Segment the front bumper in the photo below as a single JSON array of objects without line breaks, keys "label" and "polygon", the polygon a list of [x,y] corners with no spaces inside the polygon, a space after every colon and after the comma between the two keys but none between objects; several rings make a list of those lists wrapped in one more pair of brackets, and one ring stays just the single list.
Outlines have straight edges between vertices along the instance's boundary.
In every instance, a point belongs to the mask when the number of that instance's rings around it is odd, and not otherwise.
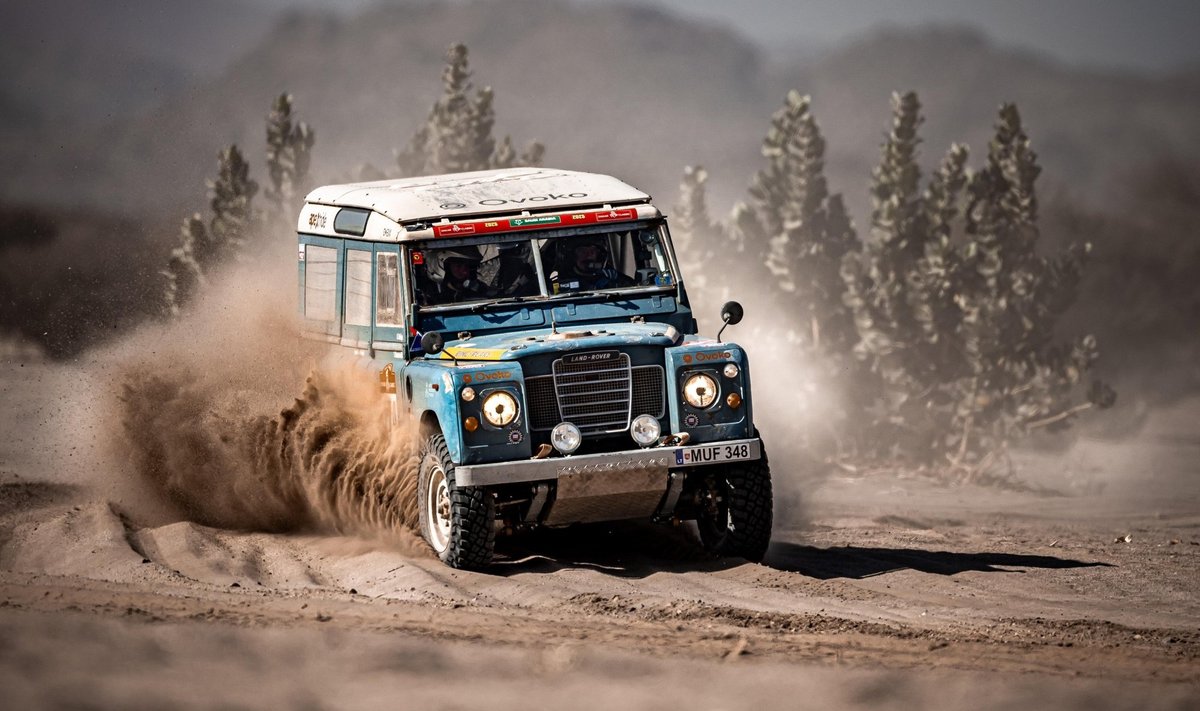
[{"label": "front bumper", "polygon": [[[761,439],[751,438],[675,447],[661,447],[597,454],[547,458],[485,464],[459,466],[455,468],[455,477],[457,485],[477,487],[529,482],[541,482],[581,478],[592,479],[617,478],[627,474],[661,474],[665,476],[672,468],[687,468],[725,463],[729,461],[753,461],[761,458]],[[706,459],[696,453],[709,453],[717,447],[716,458]],[[739,457],[735,460],[719,457],[727,451]]]}]

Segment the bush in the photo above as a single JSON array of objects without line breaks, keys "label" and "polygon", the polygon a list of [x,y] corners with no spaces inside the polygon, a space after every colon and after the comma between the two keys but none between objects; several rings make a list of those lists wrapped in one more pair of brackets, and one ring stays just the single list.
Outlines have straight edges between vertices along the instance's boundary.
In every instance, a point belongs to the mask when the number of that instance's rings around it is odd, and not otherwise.
[{"label": "bush", "polygon": [[1055,331],[1065,310],[1075,301],[1090,245],[1072,243],[1050,257],[1041,254],[1035,182],[1041,171],[1015,105],[1002,105],[985,164],[972,175],[967,168],[968,148],[954,144],[923,189],[919,164],[921,105],[915,93],[892,96],[893,117],[871,185],[872,210],[869,237],[860,242],[838,195],[830,193],[823,175],[824,143],[807,99],[793,91],[773,117],[762,148],[766,163],[749,188],[750,201],[737,205],[725,226],[694,216],[704,203],[702,169],[689,169],[684,181],[685,216],[679,230],[684,241],[730,240],[743,255],[764,255],[738,273],[717,273],[714,288],[728,290],[739,281],[766,279],[774,314],[785,322],[795,357],[815,363],[829,402],[838,403],[837,456],[896,460],[981,470],[1005,459],[1009,444],[1037,429],[1064,429],[1083,411],[1113,405],[1113,389],[1088,377],[1099,355],[1095,337],[1083,336],[1068,342],[1055,341]]},{"label": "bush", "polygon": [[[249,166],[236,144],[223,149],[218,156],[218,178],[209,182],[211,216],[207,222],[199,213],[184,219],[179,242],[162,273],[164,312],[177,317],[183,305],[193,298],[216,268],[242,256],[253,240],[291,223],[298,200],[310,181],[309,170],[316,133],[305,123],[294,120],[293,97],[285,92],[276,98],[267,117],[267,167],[269,182],[265,194],[268,204],[265,210],[256,210],[253,203],[260,186],[249,177]],[[431,109],[427,122],[414,133],[405,149],[395,152],[397,168],[402,176],[409,176],[540,164],[545,147],[533,141],[519,157],[507,135],[498,143],[493,136],[494,123],[493,94],[489,87],[472,93],[467,47],[457,43],[449,48],[443,76],[444,92]],[[372,180],[388,177],[371,165],[359,169],[359,179]]]}]

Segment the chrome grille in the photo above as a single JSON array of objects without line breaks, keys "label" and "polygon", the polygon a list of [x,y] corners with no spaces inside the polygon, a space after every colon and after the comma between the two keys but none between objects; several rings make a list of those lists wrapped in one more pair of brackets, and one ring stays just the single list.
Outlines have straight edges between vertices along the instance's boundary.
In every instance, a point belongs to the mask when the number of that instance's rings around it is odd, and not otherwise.
[{"label": "chrome grille", "polygon": [[583,434],[592,434],[620,432],[628,429],[631,413],[632,380],[629,355],[617,352],[614,357],[601,360],[582,360],[568,363],[566,359],[555,360],[552,368],[561,420],[575,424]]},{"label": "chrome grille", "polygon": [[648,414],[660,419],[665,416],[665,379],[662,366],[650,365],[648,366],[637,366],[632,369],[632,393],[632,411],[634,415]]}]

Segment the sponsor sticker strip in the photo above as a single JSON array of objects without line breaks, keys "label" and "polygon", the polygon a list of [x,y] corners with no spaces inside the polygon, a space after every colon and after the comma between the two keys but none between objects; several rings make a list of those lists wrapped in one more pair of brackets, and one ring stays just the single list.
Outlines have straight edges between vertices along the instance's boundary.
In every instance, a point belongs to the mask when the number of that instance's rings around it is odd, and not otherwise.
[{"label": "sponsor sticker strip", "polygon": [[594,224],[623,221],[631,221],[637,218],[637,209],[613,209],[609,210],[590,211],[557,215],[538,216],[476,221],[433,225],[434,237],[450,237],[541,228],[552,225],[568,226]]},{"label": "sponsor sticker strip", "polygon": [[506,349],[500,348],[449,347],[442,351],[440,358],[445,359],[486,360],[499,360],[506,353]]}]

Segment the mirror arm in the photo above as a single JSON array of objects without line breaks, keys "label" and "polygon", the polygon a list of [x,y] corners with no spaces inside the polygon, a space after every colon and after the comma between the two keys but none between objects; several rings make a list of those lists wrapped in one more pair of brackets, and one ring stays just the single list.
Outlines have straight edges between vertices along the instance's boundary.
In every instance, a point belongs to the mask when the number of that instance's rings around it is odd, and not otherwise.
[{"label": "mirror arm", "polygon": [[736,301],[728,301],[723,306],[721,310],[721,316],[723,324],[716,337],[717,341],[721,343],[721,336],[727,326],[740,323],[743,317],[743,307]]}]

